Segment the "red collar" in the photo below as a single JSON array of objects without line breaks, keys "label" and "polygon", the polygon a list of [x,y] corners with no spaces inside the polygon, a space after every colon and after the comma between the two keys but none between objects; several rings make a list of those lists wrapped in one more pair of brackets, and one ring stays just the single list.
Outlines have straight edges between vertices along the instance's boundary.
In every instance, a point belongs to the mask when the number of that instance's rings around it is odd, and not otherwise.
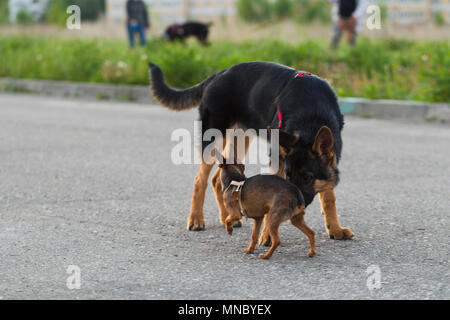
[{"label": "red collar", "polygon": [[306,73],[300,72],[298,72],[295,77],[295,78],[302,77],[306,74],[309,75],[313,75],[309,72],[304,72]]},{"label": "red collar", "polygon": [[[279,104],[277,106],[278,125],[278,129],[281,129],[282,127],[282,113],[281,115]],[[309,72],[298,72],[295,77],[295,78],[299,78],[303,77],[306,73],[306,75],[313,75]]]},{"label": "red collar", "polygon": [[282,115],[279,108],[279,104],[277,107],[278,123],[279,121],[278,128],[279,129],[283,128],[282,127]]}]

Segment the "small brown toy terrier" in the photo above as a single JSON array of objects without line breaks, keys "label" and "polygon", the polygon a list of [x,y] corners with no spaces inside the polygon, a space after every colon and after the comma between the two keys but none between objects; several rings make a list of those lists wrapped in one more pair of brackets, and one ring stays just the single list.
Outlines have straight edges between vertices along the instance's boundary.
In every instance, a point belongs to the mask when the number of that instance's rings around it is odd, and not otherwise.
[{"label": "small brown toy terrier", "polygon": [[231,235],[233,231],[233,224],[238,221],[244,216],[254,219],[254,222],[250,245],[244,252],[250,254],[254,252],[259,236],[261,226],[265,215],[269,215],[267,221],[272,242],[270,249],[264,254],[259,256],[263,259],[269,259],[280,244],[279,228],[280,224],[290,219],[291,223],[303,232],[308,237],[310,244],[310,250],[307,255],[310,257],[314,256],[316,251],[315,244],[315,232],[307,226],[304,220],[305,209],[303,196],[299,190],[295,185],[276,175],[257,175],[247,179],[244,174],[245,166],[242,164],[227,164],[227,160],[223,157],[223,164],[220,164],[222,189],[224,194],[224,202],[229,214],[225,222],[226,231]]}]

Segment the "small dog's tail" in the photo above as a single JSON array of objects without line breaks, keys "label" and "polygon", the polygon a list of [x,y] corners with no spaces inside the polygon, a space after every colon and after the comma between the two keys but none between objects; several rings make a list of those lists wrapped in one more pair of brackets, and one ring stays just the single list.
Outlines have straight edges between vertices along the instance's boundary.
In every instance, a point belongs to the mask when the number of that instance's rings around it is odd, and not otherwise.
[{"label": "small dog's tail", "polygon": [[160,67],[150,62],[149,65],[150,69],[151,87],[152,93],[155,99],[161,104],[169,109],[177,111],[181,111],[193,108],[199,105],[202,99],[205,90],[209,83],[214,79],[216,75],[210,77],[201,83],[187,89],[181,90],[171,88],[166,84],[163,73]]}]

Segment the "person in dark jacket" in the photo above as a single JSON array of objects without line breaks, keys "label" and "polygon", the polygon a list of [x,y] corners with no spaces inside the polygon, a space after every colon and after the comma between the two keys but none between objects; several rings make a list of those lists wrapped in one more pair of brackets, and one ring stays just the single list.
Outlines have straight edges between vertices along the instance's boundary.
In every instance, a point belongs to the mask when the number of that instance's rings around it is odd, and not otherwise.
[{"label": "person in dark jacket", "polygon": [[139,32],[140,43],[143,47],[147,43],[146,36],[146,29],[148,29],[150,25],[146,6],[142,0],[127,0],[126,8],[127,10],[127,29],[130,43],[130,47],[134,47],[135,43],[135,34]]},{"label": "person in dark jacket", "polygon": [[367,0],[330,0],[328,1],[334,4],[333,11],[333,22],[334,20],[333,35],[331,45],[332,48],[337,48],[344,32],[346,33],[349,45],[354,46],[356,43],[357,35],[360,30],[362,21],[367,7]]}]

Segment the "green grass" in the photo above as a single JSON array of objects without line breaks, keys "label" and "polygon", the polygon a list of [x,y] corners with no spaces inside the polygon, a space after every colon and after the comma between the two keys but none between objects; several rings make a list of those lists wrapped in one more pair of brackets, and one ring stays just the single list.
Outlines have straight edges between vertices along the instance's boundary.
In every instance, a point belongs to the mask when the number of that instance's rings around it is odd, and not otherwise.
[{"label": "green grass", "polygon": [[252,61],[273,61],[311,72],[327,79],[333,86],[341,97],[354,96],[376,99],[396,99],[450,102],[450,41],[421,42],[405,40],[376,40],[360,39],[357,47],[351,48],[344,46],[336,52],[329,50],[326,43],[318,42],[304,42],[293,44],[278,41],[216,42],[205,49],[194,42],[183,45],[178,43],[170,44],[160,41],[151,40],[147,47],[130,50],[125,42],[118,40],[80,39],[62,39],[39,37],[0,36],[0,77],[30,78],[120,84],[148,85],[147,60],[161,65],[168,83],[177,87],[188,87],[201,81],[213,73],[238,63]]}]

